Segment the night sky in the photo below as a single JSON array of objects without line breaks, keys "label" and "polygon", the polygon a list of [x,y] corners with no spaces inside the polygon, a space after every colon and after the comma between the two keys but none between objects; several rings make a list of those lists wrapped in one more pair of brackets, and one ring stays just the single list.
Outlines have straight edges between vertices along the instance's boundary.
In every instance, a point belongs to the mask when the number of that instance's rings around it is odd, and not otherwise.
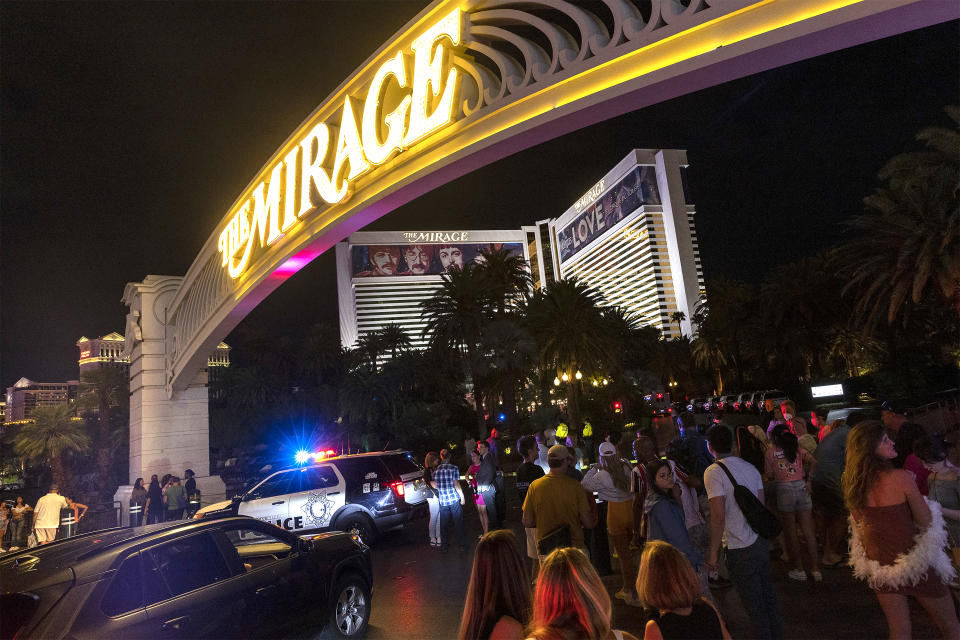
[{"label": "night sky", "polygon": [[[336,86],[425,5],[421,2],[240,3],[0,3],[0,243],[0,383],[6,388],[22,376],[43,382],[77,378],[77,338],[124,331],[123,285],[149,274],[182,275],[231,203],[285,138]],[[843,221],[863,210],[862,198],[878,185],[876,172],[892,154],[919,147],[913,137],[924,125],[950,126],[942,106],[958,102],[960,31],[954,21],[745,78],[620,117],[514,155],[426,195],[367,227],[380,230],[515,228],[562,212],[633,148],[686,148],[705,278],[726,275],[758,283],[770,268],[818,251],[844,237]],[[318,321],[336,322],[334,259],[331,251],[294,276],[244,321],[283,335]]]}]

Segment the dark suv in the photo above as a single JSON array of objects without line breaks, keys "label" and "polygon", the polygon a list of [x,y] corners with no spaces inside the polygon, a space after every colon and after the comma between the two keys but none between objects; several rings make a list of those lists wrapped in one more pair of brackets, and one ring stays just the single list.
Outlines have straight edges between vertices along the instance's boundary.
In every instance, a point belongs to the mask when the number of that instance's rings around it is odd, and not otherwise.
[{"label": "dark suv", "polygon": [[370,617],[372,576],[369,548],[351,534],[334,532],[305,539],[249,517],[235,517],[194,521],[179,521],[141,527],[99,531],[0,556],[0,638],[67,638],[100,640],[104,638],[231,638],[278,637],[301,627],[326,626],[334,636],[359,637],[365,632]]},{"label": "dark suv", "polygon": [[428,515],[427,498],[431,491],[423,481],[423,470],[406,451],[389,451],[326,458],[316,463],[277,471],[232,500],[209,505],[193,516],[198,519],[231,515],[248,515],[301,535],[334,529],[356,533],[367,544],[373,544],[382,532],[402,526],[412,519]]}]

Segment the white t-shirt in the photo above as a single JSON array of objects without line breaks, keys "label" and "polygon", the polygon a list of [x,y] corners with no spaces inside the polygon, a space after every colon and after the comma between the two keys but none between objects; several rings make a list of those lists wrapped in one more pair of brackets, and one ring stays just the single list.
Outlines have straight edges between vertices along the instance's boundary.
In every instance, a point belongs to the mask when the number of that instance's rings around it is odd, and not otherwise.
[{"label": "white t-shirt", "polygon": [[34,524],[34,528],[58,528],[60,525],[60,509],[67,507],[67,503],[64,497],[58,494],[48,493],[39,499],[35,508]]},{"label": "white t-shirt", "polygon": [[[704,472],[704,483],[708,498],[725,497],[725,521],[724,538],[727,548],[734,549],[746,548],[756,542],[758,535],[748,524],[735,500],[733,486],[724,470],[715,463]],[[724,464],[739,484],[745,486],[757,497],[763,488],[762,478],[756,468],[750,463],[733,455],[722,458]]]},{"label": "white t-shirt", "polygon": [[536,462],[544,471],[545,475],[549,473],[550,469],[548,462],[548,447],[544,444],[538,442],[538,458]]},{"label": "white t-shirt", "polygon": [[[617,488],[614,483],[611,474],[606,470],[596,466],[588,470],[581,482],[582,486],[589,492],[596,492],[601,500],[608,502],[623,502],[632,500],[631,492]],[[624,475],[629,475],[629,467],[624,465]]]}]

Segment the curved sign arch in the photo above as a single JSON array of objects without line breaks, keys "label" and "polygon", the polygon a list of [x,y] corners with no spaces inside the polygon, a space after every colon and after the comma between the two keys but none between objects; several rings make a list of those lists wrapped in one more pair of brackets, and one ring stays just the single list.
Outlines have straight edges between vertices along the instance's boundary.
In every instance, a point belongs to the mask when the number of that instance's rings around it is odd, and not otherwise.
[{"label": "curved sign arch", "polygon": [[173,329],[166,346],[167,396],[188,387],[210,352],[246,314],[288,277],[354,231],[437,186],[509,154],[601,120],[746,75],[845,47],[959,17],[956,3],[931,0],[605,0],[585,8],[564,0],[435,0],[354,72],[288,137],[225,214],[178,287],[167,309],[167,325]]}]

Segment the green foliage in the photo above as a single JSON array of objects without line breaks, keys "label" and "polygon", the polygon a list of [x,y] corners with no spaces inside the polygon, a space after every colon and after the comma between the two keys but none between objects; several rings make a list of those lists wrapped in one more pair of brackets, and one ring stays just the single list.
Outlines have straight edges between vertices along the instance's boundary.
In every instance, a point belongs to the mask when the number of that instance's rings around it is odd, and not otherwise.
[{"label": "green foliage", "polygon": [[20,456],[34,462],[47,462],[53,471],[53,481],[62,487],[66,480],[68,471],[65,466],[65,455],[72,453],[85,453],[90,450],[91,440],[85,429],[83,421],[75,419],[73,406],[64,404],[37,407],[33,414],[33,422],[24,424],[14,438],[14,451]]}]

